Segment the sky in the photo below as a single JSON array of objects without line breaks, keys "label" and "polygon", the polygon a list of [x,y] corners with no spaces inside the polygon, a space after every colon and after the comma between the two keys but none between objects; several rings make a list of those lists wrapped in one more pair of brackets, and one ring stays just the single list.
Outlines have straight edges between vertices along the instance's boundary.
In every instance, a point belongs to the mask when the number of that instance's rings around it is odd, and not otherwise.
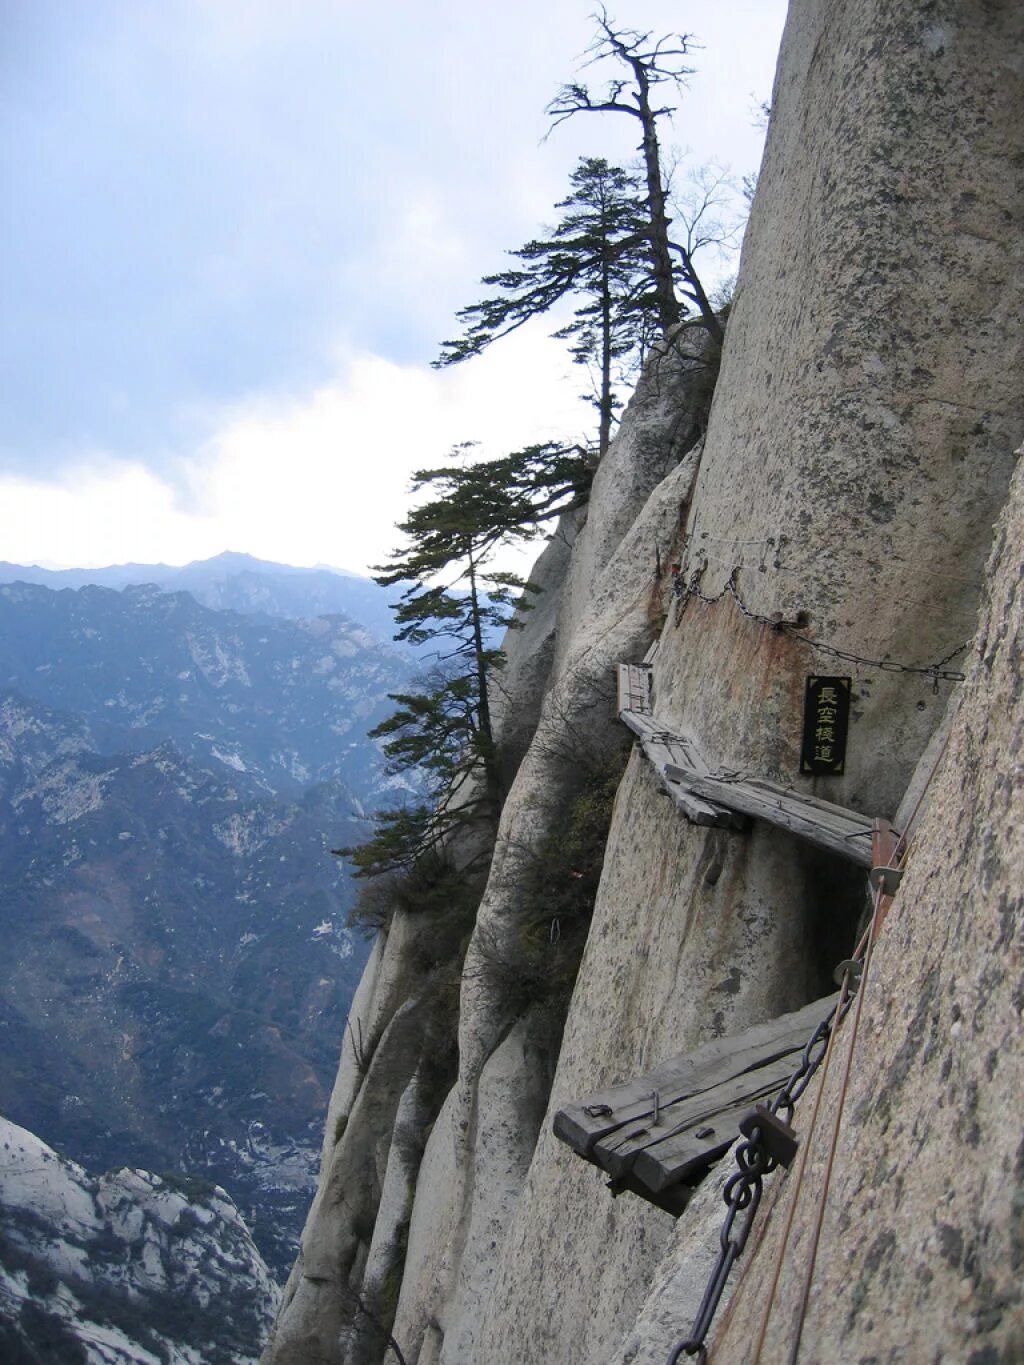
[{"label": "sky", "polygon": [[[396,547],[412,469],[439,464],[455,444],[477,440],[482,456],[496,456],[537,441],[591,436],[594,411],[580,399],[586,379],[541,318],[464,365],[432,370],[441,340],[458,335],[455,311],[485,296],[479,278],[504,267],[506,254],[550,224],[580,155],[624,162],[636,156],[636,121],[620,116],[583,115],[550,132],[544,109],[561,84],[582,74],[596,86],[615,71],[579,66],[594,35],[594,0],[411,0],[88,0],[0,0],[0,310],[0,560],[56,567],[188,561],[230,549],[296,565],[328,564],[363,574]],[[622,28],[692,34],[694,74],[662,139],[684,184],[688,168],[716,160],[738,178],[758,170],[763,132],[757,107],[769,99],[786,0],[623,0],[608,11]],[[717,278],[736,263],[708,258],[704,271]]]}]

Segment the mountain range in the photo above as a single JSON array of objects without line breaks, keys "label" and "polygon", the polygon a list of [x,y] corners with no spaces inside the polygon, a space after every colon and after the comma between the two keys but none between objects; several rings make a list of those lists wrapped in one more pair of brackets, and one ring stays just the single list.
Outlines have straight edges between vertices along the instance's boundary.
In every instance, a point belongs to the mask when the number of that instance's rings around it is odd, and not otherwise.
[{"label": "mountain range", "polygon": [[384,773],[379,748],[365,733],[392,709],[386,694],[409,683],[413,662],[369,628],[336,611],[319,617],[325,579],[270,566],[262,592],[255,561],[246,561],[233,588],[222,559],[215,569],[223,596],[249,602],[277,594],[277,583],[312,583],[311,597],[288,599],[297,616],[209,607],[187,592],[154,585],[56,587],[14,579],[0,590],[0,1111],[76,1161],[98,1170],[124,1165],[201,1177],[224,1186],[242,1209],[270,1266],[279,1273],[290,1261],[319,1158],[319,1136],[345,1017],[367,950],[344,925],[354,889],[329,847],[359,839],[366,811],[402,797],[402,783]]},{"label": "mountain range", "polygon": [[71,568],[58,570],[0,562],[0,584],[21,581],[58,589],[92,585],[120,589],[133,585],[153,584],[166,591],[187,591],[201,604],[215,609],[254,612],[295,619],[341,613],[387,641],[395,634],[389,603],[398,595],[396,589],[382,589],[370,579],[327,567],[303,568],[273,563],[242,553],[230,551],[179,567],[162,564],[125,564],[92,569]]}]

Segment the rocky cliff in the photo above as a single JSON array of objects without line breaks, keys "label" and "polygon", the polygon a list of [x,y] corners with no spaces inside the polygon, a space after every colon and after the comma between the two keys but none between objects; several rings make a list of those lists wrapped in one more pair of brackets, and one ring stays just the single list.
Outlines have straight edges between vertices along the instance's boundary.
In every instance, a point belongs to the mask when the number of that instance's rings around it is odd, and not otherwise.
[{"label": "rocky cliff", "polygon": [[274,1311],[277,1290],[238,1211],[223,1189],[198,1180],[162,1178],[144,1170],[123,1167],[97,1177],[60,1155],[30,1133],[0,1117],[0,1355],[8,1365],[194,1365],[244,1365],[252,1360]]},{"label": "rocky cliff", "polygon": [[[678,1220],[631,1193],[613,1199],[600,1174],[552,1135],[552,1116],[567,1103],[828,993],[836,963],[851,953],[868,904],[865,869],[760,819],[744,830],[688,824],[637,749],[621,775],[572,1003],[562,1005],[576,923],[561,917],[562,887],[536,881],[555,841],[570,837],[583,795],[616,770],[627,735],[614,721],[613,666],[660,644],[653,665],[653,712],[663,729],[685,737],[717,774],[756,777],[903,826],[918,807],[906,877],[880,935],[860,1007],[837,1031],[836,1052],[851,1059],[840,1113],[841,1065],[806,1092],[793,1121],[809,1157],[785,1256],[777,1254],[796,1176],[777,1172],[713,1359],[757,1360],[760,1315],[778,1283],[765,1351],[788,1353],[802,1313],[801,1359],[1007,1361],[1020,1359],[1021,1051],[1020,637],[1021,487],[1010,485],[1022,433],[1021,267],[1024,29],[1017,6],[985,0],[794,0],[784,38],[765,156],[709,422],[700,344],[687,332],[655,356],[596,477],[586,516],[560,530],[538,567],[542,606],[511,643],[502,716],[515,767],[486,886],[474,914],[441,928],[398,916],[378,944],[353,1009],[325,1143],[321,1182],[266,1359],[270,1363],[382,1361],[395,1346],[417,1365],[662,1361],[689,1330],[718,1246],[727,1157]],[[844,772],[810,777],[799,770],[805,681],[813,673],[851,678],[851,716]],[[818,1206],[825,1212],[806,1311],[798,1303]],[[825,1134],[840,1119],[831,1194],[824,1196]]]}]

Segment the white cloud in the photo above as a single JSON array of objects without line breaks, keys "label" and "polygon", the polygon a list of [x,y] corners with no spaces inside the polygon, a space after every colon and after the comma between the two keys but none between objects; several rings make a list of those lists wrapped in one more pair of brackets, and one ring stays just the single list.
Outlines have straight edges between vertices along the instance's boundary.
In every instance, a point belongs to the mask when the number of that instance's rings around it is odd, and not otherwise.
[{"label": "white cloud", "polygon": [[231,548],[295,565],[331,563],[360,573],[381,560],[396,543],[395,523],[407,509],[409,479],[413,469],[442,462],[453,445],[468,440],[480,441],[482,454],[496,455],[542,439],[585,437],[593,423],[590,409],[575,397],[585,376],[568,362],[563,348],[546,337],[543,323],[514,335],[473,362],[446,371],[399,365],[375,355],[357,355],[340,364],[336,381],[288,399],[255,398],[223,414],[202,448],[181,458],[177,486],[135,462],[86,458],[58,483],[11,477],[0,482],[0,532],[6,557],[17,562],[91,566],[128,561],[180,563]]}]

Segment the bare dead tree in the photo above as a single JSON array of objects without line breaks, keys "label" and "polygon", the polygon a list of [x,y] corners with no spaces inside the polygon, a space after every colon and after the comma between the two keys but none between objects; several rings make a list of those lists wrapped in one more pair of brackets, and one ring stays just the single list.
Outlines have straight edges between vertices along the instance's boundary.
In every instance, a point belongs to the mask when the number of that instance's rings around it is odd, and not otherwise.
[{"label": "bare dead tree", "polygon": [[696,45],[691,35],[673,33],[654,40],[651,33],[616,27],[604,6],[594,17],[599,33],[589,48],[588,67],[611,58],[629,69],[630,77],[610,79],[597,95],[581,80],[564,85],[546,109],[555,127],[580,112],[621,113],[637,120],[641,128],[640,150],[645,168],[653,290],[661,329],[666,334],[680,321],[683,310],[676,294],[674,252],[685,294],[695,303],[711,336],[720,343],[723,331],[697,274],[685,245],[670,238],[665,186],[657,128],[658,119],[674,111],[674,106],[654,104],[657,88],[665,84],[681,90],[694,69],[684,63]]},{"label": "bare dead tree", "polygon": [[733,253],[738,244],[746,214],[738,211],[739,188],[728,168],[713,160],[691,170],[678,188],[670,181],[668,191],[669,203],[675,215],[671,221],[682,229],[675,234],[681,237],[681,245],[692,259],[698,252],[709,250],[723,254]]}]

